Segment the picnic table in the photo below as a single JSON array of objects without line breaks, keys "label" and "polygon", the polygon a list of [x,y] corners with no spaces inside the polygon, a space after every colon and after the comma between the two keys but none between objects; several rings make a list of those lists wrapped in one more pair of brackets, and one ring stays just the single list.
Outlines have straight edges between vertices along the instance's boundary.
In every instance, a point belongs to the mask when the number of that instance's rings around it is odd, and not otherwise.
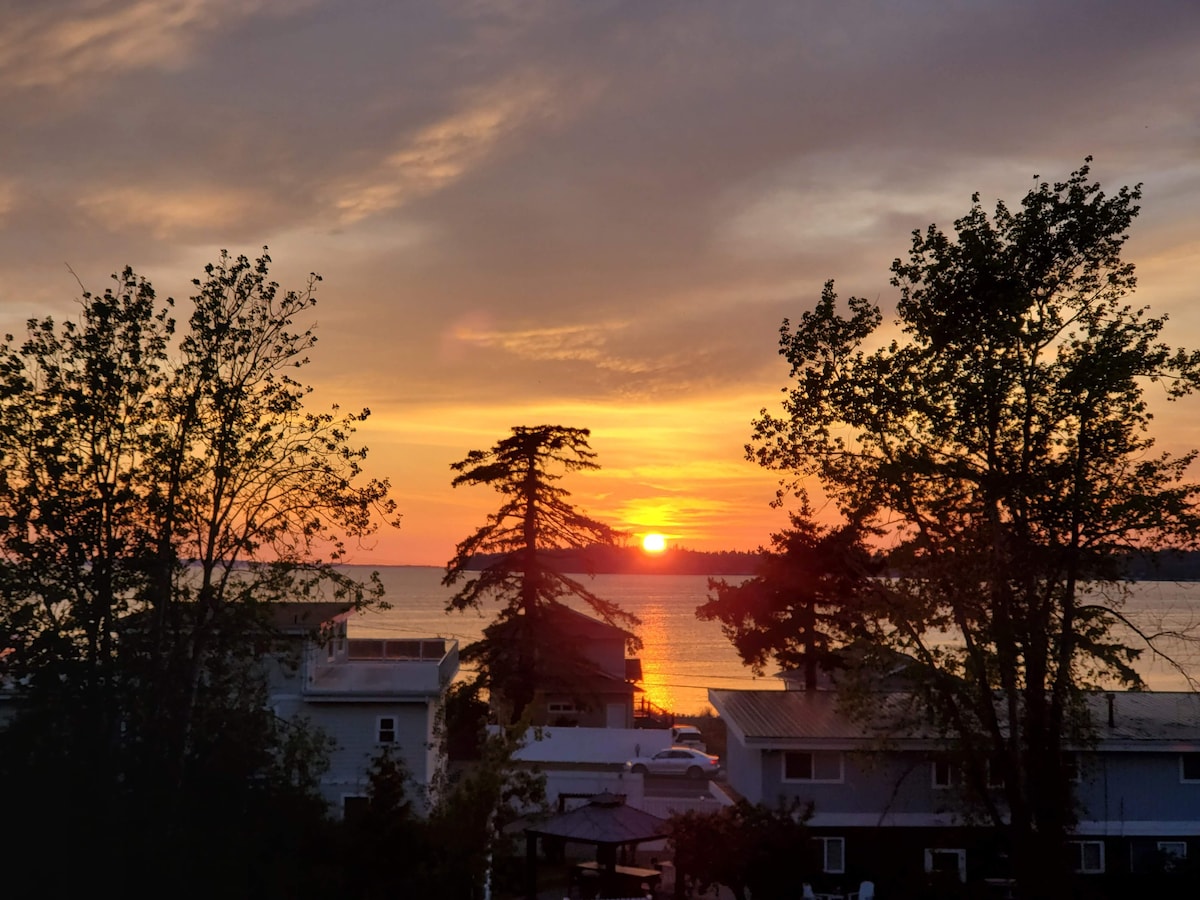
[{"label": "picnic table", "polygon": [[641,896],[644,892],[641,885],[647,885],[652,892],[656,889],[662,878],[662,872],[657,869],[623,865],[612,866],[612,883],[606,884],[602,883],[608,870],[604,865],[596,861],[584,861],[573,866],[572,882],[581,886],[585,884],[594,884],[605,893],[611,895],[614,890],[621,896]]}]

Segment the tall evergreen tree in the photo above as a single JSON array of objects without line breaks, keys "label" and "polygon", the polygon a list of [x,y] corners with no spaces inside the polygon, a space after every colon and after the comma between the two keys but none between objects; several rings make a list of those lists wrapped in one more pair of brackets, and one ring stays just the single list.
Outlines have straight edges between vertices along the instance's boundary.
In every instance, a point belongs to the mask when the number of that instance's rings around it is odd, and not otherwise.
[{"label": "tall evergreen tree", "polygon": [[458,545],[442,582],[448,586],[461,585],[448,604],[448,610],[479,609],[488,598],[499,602],[501,610],[480,641],[464,649],[463,660],[478,663],[481,678],[496,698],[502,696],[512,718],[519,718],[540,685],[557,684],[560,689],[577,690],[585,701],[582,685],[594,668],[555,624],[555,614],[565,596],[578,597],[606,623],[635,626],[637,619],[612,602],[599,597],[578,579],[559,569],[547,550],[614,545],[620,533],[581,512],[569,502],[570,493],[557,484],[565,473],[599,468],[588,442],[589,430],[550,425],[532,427],[513,427],[511,435],[487,450],[473,451],[451,468],[458,473],[452,485],[480,484],[492,487],[504,498],[500,509],[489,515],[486,524]]},{"label": "tall evergreen tree", "polygon": [[734,585],[722,579],[709,579],[709,589],[715,593],[696,611],[700,620],[717,620],[744,662],[760,675],[770,659],[785,669],[800,672],[805,689],[816,690],[823,674],[843,665],[838,647],[864,633],[857,597],[882,568],[863,542],[865,535],[850,524],[838,528],[822,527],[800,512],[791,517],[791,528],[773,536],[773,550],[762,554],[755,576]]}]

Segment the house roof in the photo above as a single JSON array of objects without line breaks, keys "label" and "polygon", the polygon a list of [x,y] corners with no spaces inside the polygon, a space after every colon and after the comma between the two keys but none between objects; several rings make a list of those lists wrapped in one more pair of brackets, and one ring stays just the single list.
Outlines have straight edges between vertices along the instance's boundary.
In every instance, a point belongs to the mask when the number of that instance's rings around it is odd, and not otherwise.
[{"label": "house roof", "polygon": [[[1189,692],[1113,692],[1112,694],[1094,693],[1088,697],[1091,712],[1100,740],[1132,742],[1200,742],[1200,695]],[[1111,721],[1108,712],[1110,695],[1112,712]]]},{"label": "house roof", "polygon": [[340,617],[349,615],[351,608],[350,604],[334,602],[279,601],[268,605],[268,622],[272,628],[286,634],[306,634],[317,630],[322,625],[334,621]]},{"label": "house roof", "polygon": [[549,614],[557,619],[557,625],[570,635],[592,639],[625,640],[633,636],[628,631],[581,612],[561,603],[556,603],[549,608]]},{"label": "house roof", "polygon": [[[841,713],[837,691],[709,690],[710,700],[726,724],[748,746],[860,743],[883,737],[909,741],[926,741],[938,738],[933,727],[912,726],[902,734],[885,734],[886,711],[900,712],[910,699],[908,694],[881,692],[873,704],[880,710],[879,726]],[[1086,697],[1097,740],[1110,749],[1184,749],[1200,749],[1200,695],[1186,692],[1093,692]],[[1109,717],[1109,696],[1113,713]]]},{"label": "house roof", "polygon": [[874,736],[864,723],[838,713],[838,694],[833,691],[731,690],[709,689],[709,698],[723,720],[747,743],[778,742],[795,742],[809,740],[865,740]]}]

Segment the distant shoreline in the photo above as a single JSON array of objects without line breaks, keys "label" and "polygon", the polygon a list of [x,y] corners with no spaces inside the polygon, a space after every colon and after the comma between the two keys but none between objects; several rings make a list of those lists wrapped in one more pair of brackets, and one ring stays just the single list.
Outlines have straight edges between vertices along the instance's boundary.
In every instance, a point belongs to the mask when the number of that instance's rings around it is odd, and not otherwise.
[{"label": "distant shoreline", "polygon": [[[544,557],[554,561],[557,569],[570,574],[689,575],[752,577],[757,574],[763,553],[756,551],[725,551],[711,552],[674,548],[651,554],[638,547],[599,547],[582,550],[564,550],[544,551]],[[1130,560],[1123,578],[1117,581],[1179,583],[1200,581],[1200,551],[1161,551]],[[445,564],[385,564],[377,565],[354,563],[367,568],[445,568]],[[480,555],[470,566],[470,570],[480,570],[497,557]]]},{"label": "distant shoreline", "polygon": [[[762,555],[758,552],[731,551],[709,552],[672,548],[656,553],[649,553],[639,547],[618,547],[596,546],[582,550],[558,550],[544,551],[542,555],[553,562],[559,571],[592,574],[666,575],[750,576],[758,570]],[[471,570],[484,569],[496,556],[479,556],[473,562]]]}]

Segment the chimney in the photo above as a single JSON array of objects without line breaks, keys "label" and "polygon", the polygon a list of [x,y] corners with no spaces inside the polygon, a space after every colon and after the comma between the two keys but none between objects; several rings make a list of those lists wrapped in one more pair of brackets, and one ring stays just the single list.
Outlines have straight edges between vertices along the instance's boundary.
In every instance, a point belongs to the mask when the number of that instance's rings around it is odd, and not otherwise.
[{"label": "chimney", "polygon": [[1106,693],[1108,717],[1108,726],[1111,728],[1115,727],[1115,694],[1110,692],[1111,693]]}]

